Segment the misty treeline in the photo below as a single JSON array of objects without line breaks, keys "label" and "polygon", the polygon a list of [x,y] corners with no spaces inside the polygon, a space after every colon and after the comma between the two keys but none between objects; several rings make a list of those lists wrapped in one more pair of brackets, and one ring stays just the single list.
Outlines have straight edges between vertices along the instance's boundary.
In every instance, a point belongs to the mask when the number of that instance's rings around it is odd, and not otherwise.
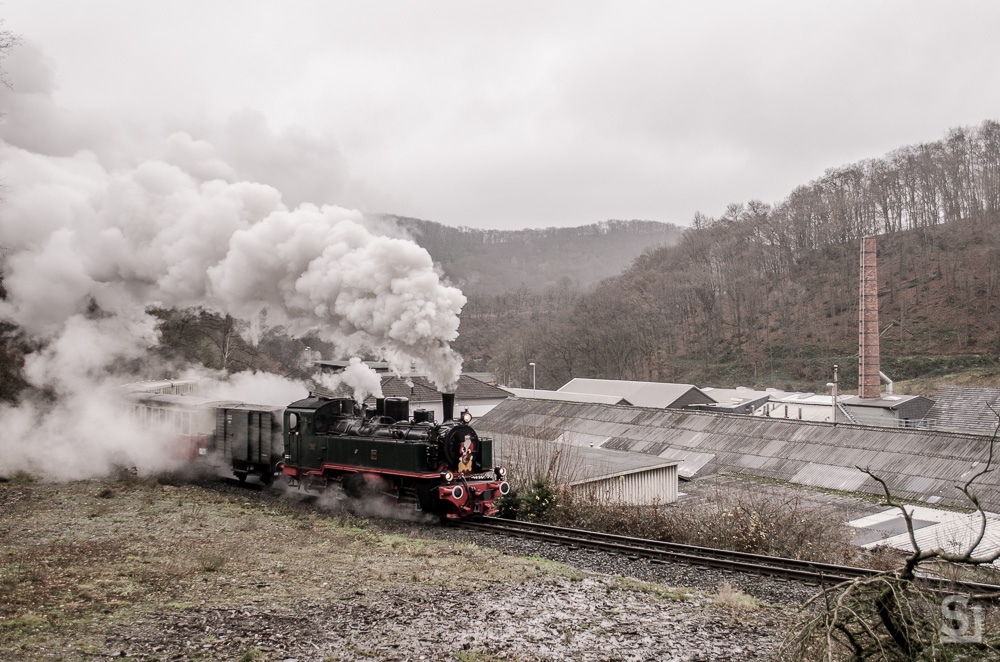
[{"label": "misty treeline", "polygon": [[[491,349],[490,366],[504,381],[516,386],[531,386],[530,363],[535,361],[538,387],[555,388],[573,377],[675,381],[722,386],[738,384],[781,387],[830,381],[828,357],[857,355],[859,241],[863,236],[878,236],[880,303],[883,355],[1000,353],[1000,338],[994,314],[1000,275],[1000,123],[986,120],[980,127],[953,129],[939,142],[905,147],[880,158],[833,169],[773,205],[757,201],[731,204],[717,219],[698,212],[677,245],[647,251],[621,276],[605,280],[568,305],[489,311],[497,322],[514,314],[519,323]],[[856,365],[847,364],[841,374],[849,387]]]},{"label": "misty treeline", "polygon": [[[190,366],[199,366],[228,373],[247,371],[263,371],[296,378],[308,378],[306,369],[309,359],[335,351],[330,344],[314,336],[294,338],[281,326],[267,326],[266,317],[250,322],[200,308],[188,309],[153,309],[149,311],[158,319],[159,343],[146,358],[131,365],[116,366],[137,378],[156,379],[175,377]],[[0,322],[0,401],[15,402],[29,385],[24,376],[25,356],[42,348],[38,341],[31,339],[16,326],[7,322]],[[93,305],[87,315],[100,316],[102,312]],[[5,299],[5,292],[0,278],[0,300]]]},{"label": "misty treeline", "polygon": [[299,376],[306,364],[306,348],[311,346],[308,342],[321,343],[318,339],[293,339],[282,326],[268,327],[265,313],[253,323],[229,315],[198,309],[153,309],[152,313],[159,319],[160,344],[156,350],[163,358],[178,365],[201,365],[214,370],[221,370],[229,373],[248,370],[272,372],[288,376]]},{"label": "misty treeline", "polygon": [[464,227],[455,228],[428,221],[393,216],[388,218],[403,229],[438,262],[450,281],[457,285],[475,306],[491,305],[491,300],[500,293],[522,290],[539,291],[549,284],[567,280],[586,287],[619,273],[648,247],[675,244],[683,229],[671,224],[637,220],[611,220],[577,227],[513,230],[484,230]]},{"label": "misty treeline", "polygon": [[[5,321],[0,321],[0,401],[13,401],[26,384],[23,378],[24,355],[28,348],[17,327]],[[4,27],[6,22],[0,17],[0,64],[7,57],[9,53],[20,41],[20,37]],[[0,84],[9,88],[10,84],[5,69],[0,65]],[[0,301],[6,300],[6,290],[3,285],[1,269],[0,271]],[[3,185],[0,181],[0,197],[3,192]],[[0,122],[5,116],[0,112]],[[0,260],[4,254],[0,249]]]}]

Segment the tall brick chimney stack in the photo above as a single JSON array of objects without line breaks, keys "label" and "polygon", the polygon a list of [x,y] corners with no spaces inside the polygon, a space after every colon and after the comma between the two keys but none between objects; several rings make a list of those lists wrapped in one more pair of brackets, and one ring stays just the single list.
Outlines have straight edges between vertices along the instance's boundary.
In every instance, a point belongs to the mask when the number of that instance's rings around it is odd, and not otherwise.
[{"label": "tall brick chimney stack", "polygon": [[862,238],[860,258],[859,354],[859,398],[864,399],[875,399],[880,397],[880,361],[876,248],[876,241],[874,237]]}]

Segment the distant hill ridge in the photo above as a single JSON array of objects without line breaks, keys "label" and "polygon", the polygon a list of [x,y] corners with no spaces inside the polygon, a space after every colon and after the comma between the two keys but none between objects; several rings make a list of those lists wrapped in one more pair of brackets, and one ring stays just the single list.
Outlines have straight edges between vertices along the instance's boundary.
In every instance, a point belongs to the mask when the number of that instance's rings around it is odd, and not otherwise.
[{"label": "distant hill ridge", "polygon": [[582,226],[570,227],[551,227],[535,229],[507,230],[480,229],[463,226],[456,228],[460,232],[481,237],[484,244],[497,244],[548,238],[606,236],[618,233],[625,234],[661,234],[665,232],[679,232],[683,229],[671,224],[645,220],[618,220],[612,219]]},{"label": "distant hill ridge", "polygon": [[568,280],[585,287],[624,271],[647,249],[676,244],[684,229],[669,223],[644,220],[609,220],[577,227],[550,227],[542,229],[498,230],[447,226],[427,220],[387,215],[383,217],[409,233],[441,266],[446,276],[468,293],[496,294],[506,289],[522,287],[538,291]]}]

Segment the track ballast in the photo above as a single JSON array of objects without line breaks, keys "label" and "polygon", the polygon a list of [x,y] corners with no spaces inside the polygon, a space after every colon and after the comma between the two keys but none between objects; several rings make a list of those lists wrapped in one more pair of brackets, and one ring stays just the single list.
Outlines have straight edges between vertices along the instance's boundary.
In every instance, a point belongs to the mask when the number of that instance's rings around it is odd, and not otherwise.
[{"label": "track ballast", "polygon": [[[846,566],[668,542],[520,521],[495,518],[483,518],[478,520],[459,523],[461,527],[506,535],[511,535],[564,545],[593,549],[645,559],[655,563],[681,563],[715,568],[728,571],[761,575],[819,585],[832,585],[860,578],[875,577],[886,573],[874,569]],[[949,590],[966,592],[979,596],[994,594],[1000,597],[1000,585],[985,584],[970,582],[946,583]],[[939,583],[931,578],[924,578],[925,583]]]}]

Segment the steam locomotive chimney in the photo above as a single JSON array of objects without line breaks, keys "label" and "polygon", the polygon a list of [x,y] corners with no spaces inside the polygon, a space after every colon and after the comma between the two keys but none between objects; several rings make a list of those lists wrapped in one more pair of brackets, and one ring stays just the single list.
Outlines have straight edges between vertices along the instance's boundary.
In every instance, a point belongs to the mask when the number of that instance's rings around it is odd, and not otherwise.
[{"label": "steam locomotive chimney", "polygon": [[875,237],[862,238],[860,261],[859,349],[859,398],[864,399],[876,399],[880,397],[880,361],[876,248]]},{"label": "steam locomotive chimney", "polygon": [[442,423],[453,419],[455,400],[455,393],[442,393],[442,400],[443,410]]},{"label": "steam locomotive chimney", "polygon": [[375,412],[376,416],[381,416],[385,414],[385,397],[376,398]]}]

